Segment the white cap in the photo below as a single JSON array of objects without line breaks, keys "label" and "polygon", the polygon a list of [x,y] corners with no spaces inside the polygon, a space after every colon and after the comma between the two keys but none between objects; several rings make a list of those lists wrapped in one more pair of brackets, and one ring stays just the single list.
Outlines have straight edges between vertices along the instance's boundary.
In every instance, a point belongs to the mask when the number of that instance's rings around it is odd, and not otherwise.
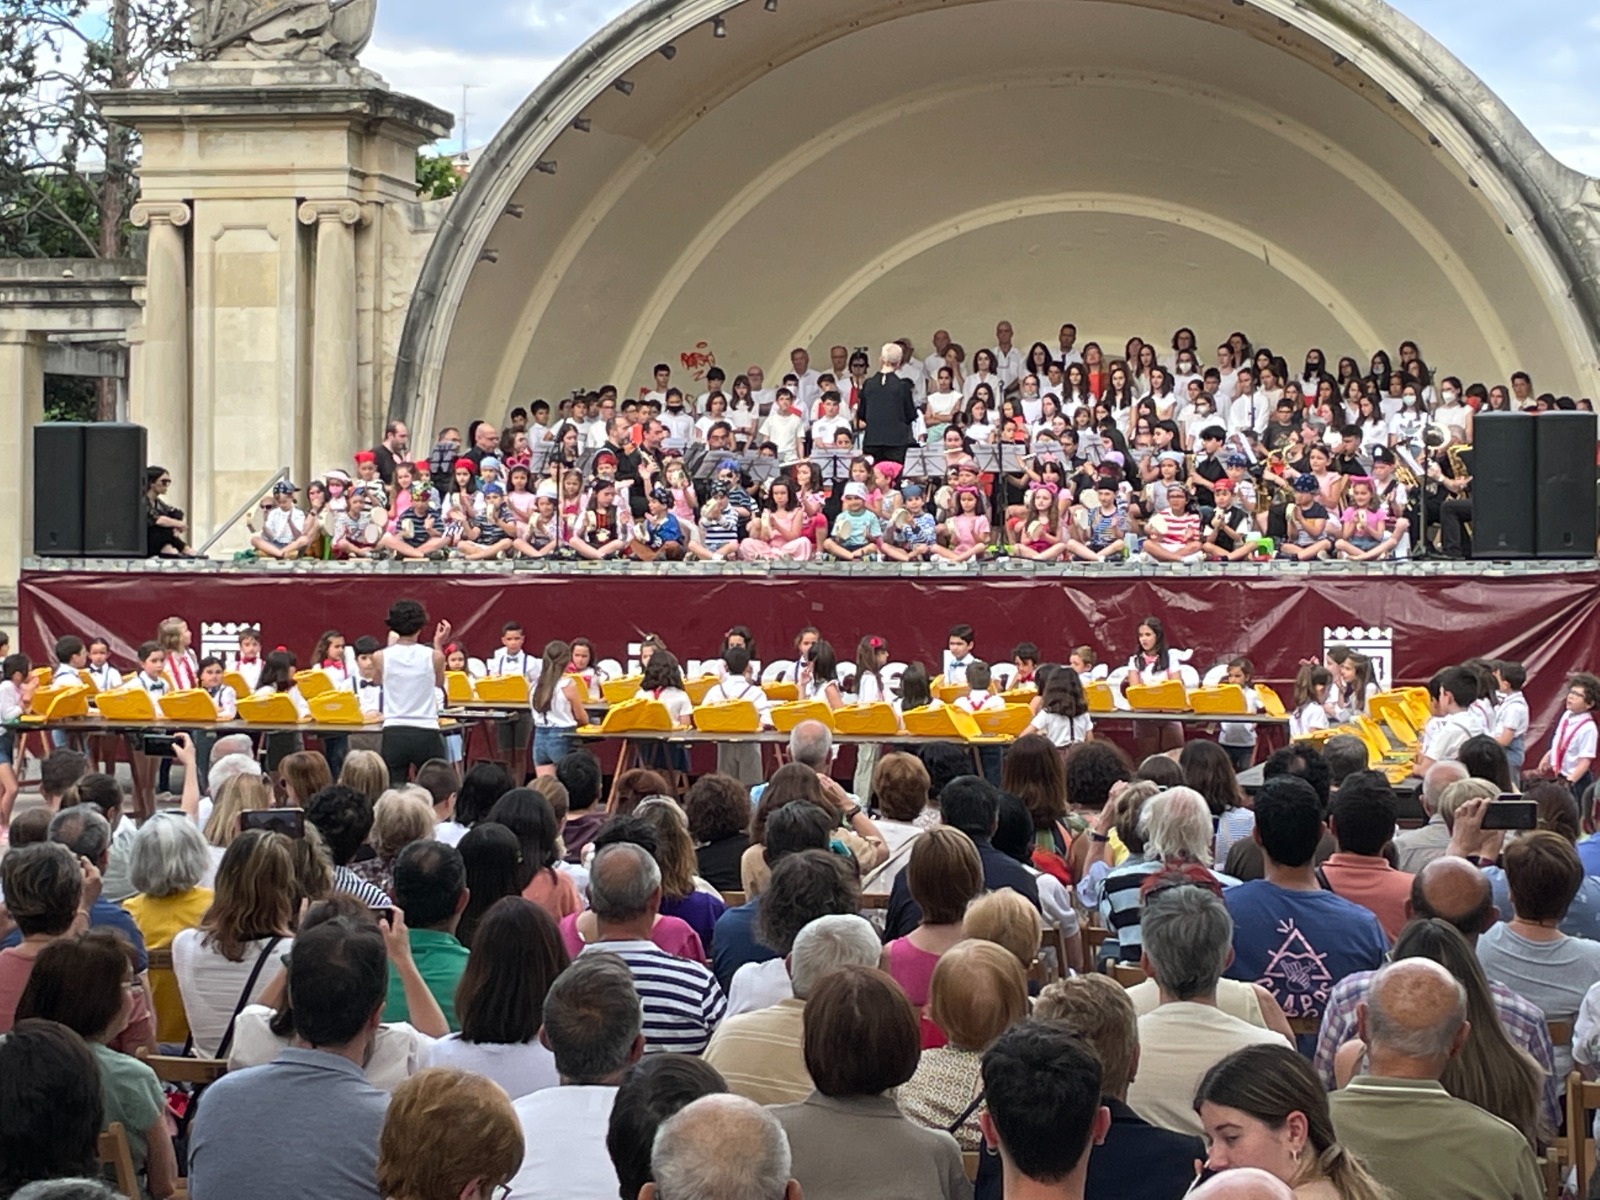
[{"label": "white cap", "polygon": [[536,499],[549,499],[553,501],[560,499],[557,486],[554,481],[546,479],[541,481],[536,488],[535,495]]},{"label": "white cap", "polygon": [[865,501],[868,495],[865,484],[859,481],[852,481],[846,485],[843,494],[843,499],[856,498]]}]

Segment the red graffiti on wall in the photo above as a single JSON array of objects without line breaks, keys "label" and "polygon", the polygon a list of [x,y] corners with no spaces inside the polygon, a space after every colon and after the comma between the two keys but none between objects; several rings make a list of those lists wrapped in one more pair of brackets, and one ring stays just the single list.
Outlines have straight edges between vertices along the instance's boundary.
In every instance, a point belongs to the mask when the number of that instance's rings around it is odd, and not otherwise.
[{"label": "red graffiti on wall", "polygon": [[716,364],[716,356],[710,349],[708,343],[702,341],[696,343],[694,349],[680,355],[680,360],[684,368],[689,371],[693,379],[697,382],[703,381],[708,370]]}]

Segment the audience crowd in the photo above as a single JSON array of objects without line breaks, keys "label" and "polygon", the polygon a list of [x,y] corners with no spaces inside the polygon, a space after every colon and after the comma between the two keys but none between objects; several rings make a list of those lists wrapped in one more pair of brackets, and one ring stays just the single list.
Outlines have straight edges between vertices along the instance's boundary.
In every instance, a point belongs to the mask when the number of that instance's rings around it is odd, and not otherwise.
[{"label": "audience crowd", "polygon": [[[249,746],[217,743],[207,770],[180,737],[180,804],[139,821],[125,814],[121,785],[69,746],[53,751],[40,800],[16,806],[0,871],[9,939],[0,950],[0,1197],[187,1194],[197,1200],[316,1195],[334,1200],[878,1200],[1292,1196],[1304,1200],[1537,1200],[1562,1133],[1565,1075],[1600,1065],[1600,913],[1590,678],[1575,676],[1550,752],[1525,772],[1511,767],[1534,739],[1499,722],[1524,680],[1516,663],[1450,668],[1429,683],[1435,716],[1422,735],[1414,812],[1358,738],[1297,741],[1270,754],[1248,793],[1226,748],[1203,740],[1139,761],[1093,732],[1058,744],[1041,729],[1010,743],[990,772],[953,745],[888,746],[854,780],[835,780],[828,727],[812,721],[794,729],[787,766],[702,776],[675,796],[670,771],[632,773],[611,794],[589,750],[547,742],[524,780],[490,760],[461,773],[447,758],[293,749],[265,768]],[[424,645],[388,660],[386,699],[443,666]],[[568,643],[545,658],[564,679]]]},{"label": "audience crowd", "polygon": [[[484,419],[441,429],[425,454],[402,421],[390,422],[380,443],[300,488],[279,481],[251,519],[248,558],[561,559],[935,562],[955,568],[1002,554],[1042,562],[1201,562],[1401,559],[1425,552],[1471,557],[1473,423],[1478,413],[1592,411],[1592,401],[1538,392],[1523,370],[1501,383],[1467,382],[1426,361],[1416,342],[1334,362],[1318,347],[1291,358],[1236,332],[1210,351],[1185,327],[1160,346],[1136,336],[1109,353],[1065,323],[1050,340],[1019,344],[1010,321],[998,322],[994,344],[968,351],[939,329],[926,356],[906,338],[874,352],[834,345],[824,370],[800,347],[775,379],[756,364],[731,378],[717,365],[678,382],[665,362],[632,395],[612,384],[512,409],[502,426]],[[187,555],[182,513],[165,501],[171,475],[150,467],[147,500],[150,554]]]}]

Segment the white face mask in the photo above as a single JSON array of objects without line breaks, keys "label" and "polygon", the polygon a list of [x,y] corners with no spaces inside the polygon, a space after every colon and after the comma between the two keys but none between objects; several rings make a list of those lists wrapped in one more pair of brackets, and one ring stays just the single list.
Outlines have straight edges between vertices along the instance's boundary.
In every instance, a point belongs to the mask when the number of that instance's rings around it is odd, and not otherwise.
[{"label": "white face mask", "polygon": [[1452,390],[1443,390],[1442,395],[1444,403],[1454,403],[1457,399],[1457,393]]}]

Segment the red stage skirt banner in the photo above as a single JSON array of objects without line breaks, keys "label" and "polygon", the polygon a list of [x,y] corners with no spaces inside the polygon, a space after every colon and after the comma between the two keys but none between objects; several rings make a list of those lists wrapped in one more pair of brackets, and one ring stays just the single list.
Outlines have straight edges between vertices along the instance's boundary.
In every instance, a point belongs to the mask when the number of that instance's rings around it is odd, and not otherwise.
[{"label": "red stage skirt banner", "polygon": [[289,646],[305,666],[322,632],[385,637],[384,614],[391,600],[405,595],[424,602],[432,618],[448,618],[472,655],[486,658],[498,647],[503,623],[520,621],[534,657],[549,639],[588,636],[601,659],[627,664],[644,634],[657,634],[685,662],[715,657],[726,629],[740,623],[754,631],[758,661],[770,665],[792,659],[796,630],[812,624],[832,643],[841,665],[853,662],[858,639],[871,633],[886,639],[894,663],[921,661],[939,670],[950,626],[966,622],[976,631],[978,657],[1004,664],[1019,641],[1035,642],[1044,661],[1065,662],[1074,646],[1089,645],[1113,668],[1124,665],[1136,649],[1136,625],[1151,614],[1164,621],[1170,647],[1193,649],[1191,665],[1201,672],[1241,654],[1253,660],[1257,680],[1277,688],[1286,700],[1301,659],[1321,656],[1325,643],[1369,644],[1401,684],[1423,684],[1436,670],[1475,655],[1520,661],[1527,665],[1534,740],[1544,741],[1560,712],[1568,672],[1600,669],[1600,570],[1510,575],[1203,577],[870,576],[695,574],[649,576],[583,572],[543,575],[180,573],[26,572],[20,581],[21,649],[39,663],[60,635],[107,636],[117,665],[127,671],[135,650],[168,615],[186,618],[202,652],[231,652],[239,626],[260,627],[265,647]]}]

